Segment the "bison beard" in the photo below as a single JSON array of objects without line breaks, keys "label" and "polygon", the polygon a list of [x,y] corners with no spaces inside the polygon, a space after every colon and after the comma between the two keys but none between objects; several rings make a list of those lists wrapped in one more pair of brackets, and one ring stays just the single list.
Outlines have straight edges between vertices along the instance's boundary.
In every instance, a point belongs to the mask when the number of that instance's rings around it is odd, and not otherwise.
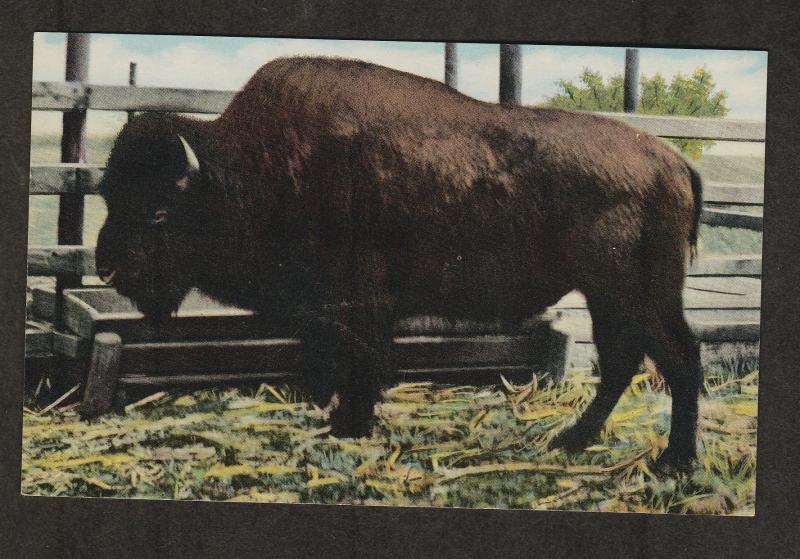
[{"label": "bison beard", "polygon": [[673,424],[662,465],[683,468],[694,458],[700,372],[698,348],[682,314],[682,290],[687,256],[696,241],[701,192],[699,178],[678,155],[658,139],[611,120],[588,114],[493,105],[473,100],[435,81],[356,61],[309,58],[278,59],[261,68],[218,119],[209,122],[162,114],[140,115],[124,128],[115,143],[101,187],[110,212],[96,247],[98,272],[150,314],[162,319],[193,285],[222,302],[248,308],[295,325],[306,341],[308,384],[321,405],[337,393],[339,402],[331,417],[335,435],[368,434],[374,405],[388,380],[393,323],[397,318],[419,314],[478,320],[518,321],[542,311],[574,288],[586,294],[603,378],[596,397],[576,425],[560,434],[553,444],[572,450],[583,448],[597,433],[646,354],[654,360],[672,389]]}]

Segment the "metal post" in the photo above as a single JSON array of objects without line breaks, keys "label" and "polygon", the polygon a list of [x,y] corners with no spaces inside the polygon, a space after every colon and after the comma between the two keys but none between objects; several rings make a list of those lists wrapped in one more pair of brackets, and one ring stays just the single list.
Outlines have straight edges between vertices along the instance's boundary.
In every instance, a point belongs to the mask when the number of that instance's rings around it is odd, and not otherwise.
[{"label": "metal post", "polygon": [[624,111],[628,113],[636,112],[639,101],[639,49],[626,49],[625,64],[624,91]]},{"label": "metal post", "polygon": [[[132,61],[129,64],[129,86],[135,86],[136,84],[137,63]],[[132,111],[127,111],[127,122],[131,121],[135,114],[135,111],[131,110]]]},{"label": "metal post", "polygon": [[445,84],[457,90],[457,47],[456,43],[445,43]]},{"label": "metal post", "polygon": [[500,66],[499,97],[500,103],[511,105],[519,105],[521,101],[521,46],[514,44],[500,44]]},{"label": "metal post", "polygon": [[[61,194],[60,199],[58,222],[58,245],[81,245],[83,241],[84,200],[82,194]],[[86,110],[74,110],[63,113],[63,128],[61,148],[61,161],[68,163],[85,163],[86,145]],[[90,35],[86,33],[67,33],[65,81],[84,81],[88,80]],[[56,286],[57,294],[56,325],[61,328],[61,305],[63,289],[81,286],[81,275],[58,276]]]}]

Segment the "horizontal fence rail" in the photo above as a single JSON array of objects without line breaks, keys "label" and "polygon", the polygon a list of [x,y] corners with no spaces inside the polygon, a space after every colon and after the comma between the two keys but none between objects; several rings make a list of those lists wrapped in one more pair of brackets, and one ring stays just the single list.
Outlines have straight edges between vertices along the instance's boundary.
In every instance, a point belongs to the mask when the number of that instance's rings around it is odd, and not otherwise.
[{"label": "horizontal fence rail", "polygon": [[[66,164],[33,164],[30,169],[30,194],[62,194],[66,193],[85,194],[95,194],[105,168],[101,165],[64,163]],[[763,185],[727,183],[709,181],[703,184],[703,197],[705,202],[735,205],[751,205],[756,206],[763,205]]]},{"label": "horizontal fence rail", "polygon": [[212,114],[222,113],[237,92],[230,91],[153,87],[94,85],[65,82],[32,82],[32,109],[65,111],[86,109],[120,111],[161,111]]},{"label": "horizontal fence rail", "polygon": [[39,246],[34,245],[28,247],[27,256],[28,276],[53,276],[63,274],[90,276],[96,276],[94,247],[75,245],[61,245]]},{"label": "horizontal fence rail", "polygon": [[763,184],[752,184],[724,183],[712,181],[703,181],[703,202],[722,204],[759,206],[764,204],[764,188]]},{"label": "horizontal fence rail", "polygon": [[700,117],[682,117],[621,113],[595,113],[603,116],[624,122],[629,125],[659,137],[752,142],[765,142],[766,123],[762,121]]},{"label": "horizontal fence rail", "polygon": [[762,273],[762,257],[759,255],[734,255],[730,256],[712,256],[700,258],[692,262],[687,273],[690,276],[712,276],[735,277],[743,276],[748,277],[760,277]]},{"label": "horizontal fence rail", "polygon": [[[230,91],[153,87],[94,85],[72,82],[36,82],[32,83],[32,109],[37,110],[49,110],[66,111],[80,109],[123,111],[162,111],[209,114],[222,113],[237,92]],[[729,141],[763,142],[765,138],[765,121],[694,117],[681,117],[619,113],[597,113],[618,120],[654,135],[669,138],[684,138]]]},{"label": "horizontal fence rail", "polygon": [[62,164],[31,165],[30,174],[29,193],[33,195],[42,194],[96,194],[98,185],[105,169],[102,165],[70,163],[60,163]]},{"label": "horizontal fence rail", "polygon": [[701,223],[709,225],[746,229],[757,231],[763,231],[763,216],[744,212],[711,208],[704,208],[700,218]]},{"label": "horizontal fence rail", "polygon": [[[29,246],[27,259],[29,276],[51,276],[59,274],[72,274],[90,276],[96,275],[94,248],[87,246],[51,245],[49,246]],[[689,276],[738,276],[761,277],[762,259],[757,255],[718,256],[701,258],[692,263],[688,271]]]}]

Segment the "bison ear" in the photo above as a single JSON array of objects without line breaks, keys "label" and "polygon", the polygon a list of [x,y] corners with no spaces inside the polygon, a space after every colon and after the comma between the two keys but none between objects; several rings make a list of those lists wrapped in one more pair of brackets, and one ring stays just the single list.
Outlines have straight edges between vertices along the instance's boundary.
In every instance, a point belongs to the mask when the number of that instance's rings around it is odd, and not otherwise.
[{"label": "bison ear", "polygon": [[183,146],[186,162],[186,174],[176,182],[177,185],[180,190],[185,191],[189,186],[189,180],[191,176],[199,172],[200,168],[199,161],[194,151],[182,135],[177,136]]}]

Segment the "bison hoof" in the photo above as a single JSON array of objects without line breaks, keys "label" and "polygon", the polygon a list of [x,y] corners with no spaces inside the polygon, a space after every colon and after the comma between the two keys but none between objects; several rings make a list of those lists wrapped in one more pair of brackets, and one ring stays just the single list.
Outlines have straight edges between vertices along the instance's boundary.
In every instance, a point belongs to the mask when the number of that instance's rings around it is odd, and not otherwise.
[{"label": "bison hoof", "polygon": [[339,438],[351,438],[370,437],[372,433],[373,419],[372,415],[348,413],[348,409],[340,407],[336,407],[331,411],[330,418],[331,428],[330,435]]},{"label": "bison hoof", "polygon": [[693,468],[695,458],[691,452],[684,452],[674,451],[669,446],[659,457],[653,465],[654,470],[662,475],[671,476],[678,474],[682,474],[689,473]]},{"label": "bison hoof", "polygon": [[372,433],[372,422],[357,425],[350,423],[332,421],[330,433],[333,436],[337,438],[351,438],[370,437]]},{"label": "bison hoof", "polygon": [[549,446],[550,449],[562,449],[569,453],[573,453],[581,451],[587,447],[591,436],[576,426],[574,426],[563,431],[553,439]]}]

